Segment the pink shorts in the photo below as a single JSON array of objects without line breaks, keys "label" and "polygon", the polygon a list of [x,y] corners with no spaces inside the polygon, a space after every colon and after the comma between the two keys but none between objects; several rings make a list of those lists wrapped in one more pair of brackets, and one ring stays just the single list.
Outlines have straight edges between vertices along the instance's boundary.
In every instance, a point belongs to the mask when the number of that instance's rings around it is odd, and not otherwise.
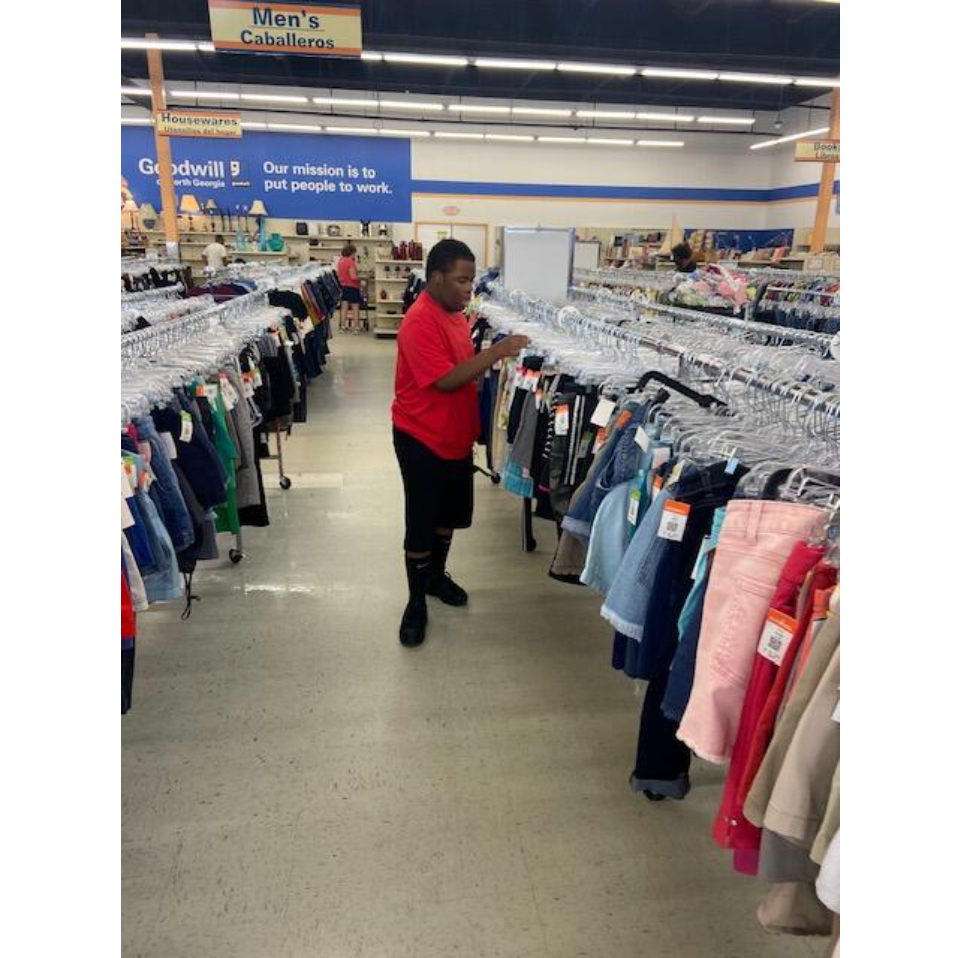
[{"label": "pink shorts", "polygon": [[797,541],[808,540],[823,525],[824,513],[819,507],[795,503],[755,500],[732,500],[728,505],[710,575],[698,645],[693,691],[676,735],[702,758],[719,764],[729,760],[737,734],[745,694],[762,628],[783,568]]}]

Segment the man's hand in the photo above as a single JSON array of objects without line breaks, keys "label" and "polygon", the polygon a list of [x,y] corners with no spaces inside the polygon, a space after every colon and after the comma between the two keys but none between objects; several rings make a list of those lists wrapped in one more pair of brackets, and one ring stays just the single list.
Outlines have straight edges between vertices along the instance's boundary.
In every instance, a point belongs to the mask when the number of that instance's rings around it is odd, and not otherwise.
[{"label": "man's hand", "polygon": [[517,356],[530,342],[529,337],[522,335],[510,335],[494,344],[490,349],[496,354],[500,360]]}]

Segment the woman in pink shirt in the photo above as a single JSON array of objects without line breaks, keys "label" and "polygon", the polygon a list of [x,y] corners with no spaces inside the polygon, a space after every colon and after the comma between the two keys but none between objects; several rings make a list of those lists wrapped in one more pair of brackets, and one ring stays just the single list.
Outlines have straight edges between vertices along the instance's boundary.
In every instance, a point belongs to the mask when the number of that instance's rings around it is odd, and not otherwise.
[{"label": "woman in pink shirt", "polygon": [[[357,250],[355,246],[348,242],[342,249],[340,258],[337,263],[337,276],[343,292],[341,303],[339,329],[360,333],[360,328],[359,308],[361,301],[357,264],[355,257]],[[356,319],[356,326],[352,326],[351,315]]]}]

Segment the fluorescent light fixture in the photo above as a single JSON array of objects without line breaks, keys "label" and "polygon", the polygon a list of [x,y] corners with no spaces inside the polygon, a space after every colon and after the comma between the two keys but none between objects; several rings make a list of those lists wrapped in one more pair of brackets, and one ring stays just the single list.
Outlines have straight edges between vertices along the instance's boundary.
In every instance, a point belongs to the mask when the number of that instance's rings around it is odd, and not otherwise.
[{"label": "fluorescent light fixture", "polygon": [[449,139],[463,139],[482,140],[485,134],[479,133],[457,132],[435,131],[434,136],[438,138]]},{"label": "fluorescent light fixture", "polygon": [[422,138],[431,136],[430,131],[418,130],[396,129],[381,129],[379,134],[384,135],[404,137],[418,137]]},{"label": "fluorescent light fixture", "polygon": [[268,128],[268,124],[263,122],[249,121],[241,121],[241,127],[245,129],[258,129],[265,130]]},{"label": "fluorescent light fixture", "polygon": [[555,62],[543,60],[510,59],[504,58],[482,58],[474,59],[475,66],[482,68],[527,70],[541,70],[550,71],[555,70],[557,66]]},{"label": "fluorescent light fixture", "polygon": [[631,111],[599,110],[577,110],[576,116],[583,118],[608,119],[620,119],[631,120],[635,118],[635,113]]},{"label": "fluorescent light fixture", "polygon": [[587,137],[543,136],[538,136],[537,141],[539,142],[565,144],[582,144],[587,142]]},{"label": "fluorescent light fixture", "polygon": [[388,63],[404,63],[428,65],[466,67],[469,62],[468,58],[459,56],[450,56],[408,53],[383,53],[383,59]]},{"label": "fluorescent light fixture", "polygon": [[353,127],[333,126],[324,127],[325,132],[329,133],[347,135],[377,135],[378,130],[374,128],[368,127],[357,128]]},{"label": "fluorescent light fixture", "polygon": [[752,125],[756,122],[755,118],[714,116],[700,116],[696,119],[698,123],[707,124],[740,126],[748,126]]},{"label": "fluorescent light fixture", "polygon": [[534,136],[530,135],[510,134],[503,134],[487,133],[484,135],[486,140],[504,141],[529,142],[534,141]]},{"label": "fluorescent light fixture", "polygon": [[641,71],[642,76],[647,77],[684,79],[705,80],[716,80],[719,74],[715,71],[702,70],[649,67]]},{"label": "fluorescent light fixture", "polygon": [[666,122],[685,123],[694,121],[694,116],[685,114],[670,114],[651,112],[638,112],[635,119],[656,122]]},{"label": "fluorescent light fixture", "polygon": [[257,93],[240,93],[240,100],[282,103],[309,103],[309,97],[298,95],[263,94]]},{"label": "fluorescent light fixture", "polygon": [[636,141],[636,145],[640,147],[671,148],[680,148],[684,146],[684,141],[650,140],[641,139]]},{"label": "fluorescent light fixture", "polygon": [[510,110],[513,114],[522,115],[553,117],[569,117],[573,111],[568,109],[550,108],[518,107],[514,107]]},{"label": "fluorescent light fixture", "polygon": [[557,69],[563,72],[567,72],[630,76],[636,75],[637,71],[635,67],[621,65],[563,62],[557,64]]},{"label": "fluorescent light fixture", "polygon": [[382,108],[402,110],[425,111],[442,111],[444,108],[442,104],[431,102],[405,101],[385,100],[380,100],[379,103]]},{"label": "fluorescent light fixture", "polygon": [[215,100],[219,99],[230,100],[240,100],[240,94],[235,92],[201,91],[197,90],[193,91],[189,90],[172,90],[169,95],[173,97],[184,98],[207,99]]},{"label": "fluorescent light fixture", "polygon": [[825,127],[799,133],[788,135],[774,139],[763,141],[750,146],[751,150],[766,148],[785,143],[809,137],[819,136],[829,131],[829,127]]},{"label": "fluorescent light fixture", "polygon": [[324,106],[338,106],[364,108],[376,108],[378,101],[373,99],[357,99],[341,97],[313,97],[312,101],[315,105]]},{"label": "fluorescent light fixture", "polygon": [[776,85],[787,85],[792,83],[792,78],[786,76],[735,72],[721,72],[718,77],[720,81]]},{"label": "fluorescent light fixture", "polygon": [[814,78],[795,78],[794,83],[796,86],[810,87],[837,88],[841,86],[840,79]]},{"label": "fluorescent light fixture", "polygon": [[121,49],[139,49],[144,50],[153,49],[171,51],[194,52],[199,48],[199,42],[192,40],[170,40],[160,39],[154,40],[143,38],[121,38]]},{"label": "fluorescent light fixture", "polygon": [[216,52],[216,48],[213,42],[203,41],[205,42],[198,42],[196,45],[198,51],[205,52]]},{"label": "fluorescent light fixture", "polygon": [[361,54],[361,60],[379,62],[383,60],[383,56],[381,53],[368,51],[363,51]]},{"label": "fluorescent light fixture", "polygon": [[153,125],[153,120],[150,118],[128,117],[121,117],[121,125]]},{"label": "fluorescent light fixture", "polygon": [[271,130],[280,130],[294,132],[304,132],[317,133],[321,132],[321,127],[317,125],[286,123],[278,123],[270,122],[267,127]]},{"label": "fluorescent light fixture", "polygon": [[137,96],[151,97],[151,89],[135,86],[121,86],[121,95],[130,97]]},{"label": "fluorescent light fixture", "polygon": [[511,112],[511,108],[507,106],[481,105],[473,104],[448,104],[448,110],[466,113],[483,113],[508,114]]},{"label": "fluorescent light fixture", "polygon": [[630,139],[607,138],[593,137],[587,137],[587,144],[619,146],[630,146],[634,145],[634,141]]}]

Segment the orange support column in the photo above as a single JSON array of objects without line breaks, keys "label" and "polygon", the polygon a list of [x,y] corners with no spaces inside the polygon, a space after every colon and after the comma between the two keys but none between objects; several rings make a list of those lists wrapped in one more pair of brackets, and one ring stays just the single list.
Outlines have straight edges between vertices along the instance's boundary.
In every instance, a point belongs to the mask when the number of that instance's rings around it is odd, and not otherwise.
[{"label": "orange support column", "polygon": [[[162,207],[162,217],[168,257],[179,259],[179,234],[177,218],[177,203],[174,185],[169,137],[158,133],[155,128],[155,138]],[[148,72],[151,86],[152,115],[156,116],[157,112],[166,109],[163,68],[161,51],[157,49],[147,49]],[[159,39],[158,34],[147,34],[147,39],[154,40]]]},{"label": "orange support column", "polygon": [[[823,252],[824,248],[831,201],[833,197],[833,190],[837,163],[823,163],[814,226],[812,232],[810,248],[812,254]],[[833,90],[831,112],[830,116],[829,139],[840,139],[840,88]]]}]

